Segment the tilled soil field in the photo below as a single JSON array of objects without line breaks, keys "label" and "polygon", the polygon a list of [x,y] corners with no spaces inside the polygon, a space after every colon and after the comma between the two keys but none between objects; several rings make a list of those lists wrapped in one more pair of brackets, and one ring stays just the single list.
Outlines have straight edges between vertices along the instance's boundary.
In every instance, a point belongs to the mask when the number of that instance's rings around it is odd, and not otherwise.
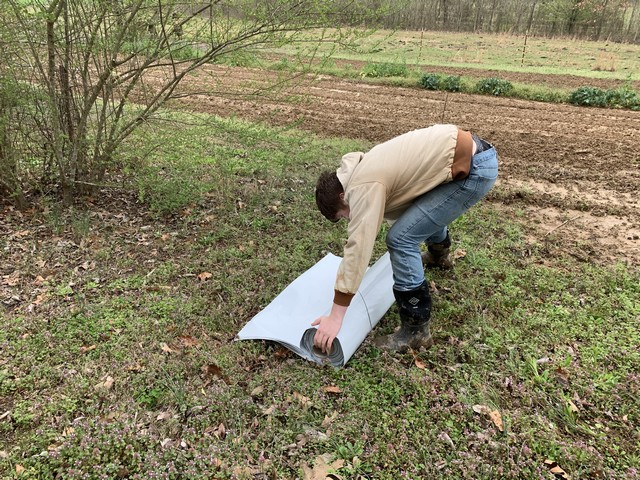
[{"label": "tilled soil field", "polygon": [[[624,262],[640,266],[640,112],[609,109],[600,109],[486,96],[428,91],[417,88],[401,88],[339,79],[326,76],[301,78],[292,86],[267,93],[261,90],[278,74],[255,69],[208,66],[182,84],[183,92],[192,94],[176,102],[172,106],[224,116],[229,115],[281,125],[292,125],[321,135],[361,138],[371,142],[380,142],[407,131],[437,123],[453,123],[475,132],[497,146],[501,162],[499,182],[489,200],[504,212],[504,220],[515,219],[525,225],[531,243],[545,246],[549,257],[565,253],[595,263]],[[553,77],[547,84],[576,85],[576,77]],[[600,81],[600,86],[606,88],[620,86],[615,81],[608,85]],[[262,92],[249,98],[245,95],[251,92]],[[540,83],[540,78],[532,77],[531,83]],[[525,80],[520,72],[518,81]]]}]

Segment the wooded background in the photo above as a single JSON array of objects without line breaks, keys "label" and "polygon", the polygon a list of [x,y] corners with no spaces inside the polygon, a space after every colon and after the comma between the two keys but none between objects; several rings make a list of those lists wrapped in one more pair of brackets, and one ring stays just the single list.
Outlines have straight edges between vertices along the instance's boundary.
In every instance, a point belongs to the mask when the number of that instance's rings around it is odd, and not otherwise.
[{"label": "wooded background", "polygon": [[592,40],[605,40],[637,43],[640,39],[640,0],[407,0],[403,5],[385,18],[383,27],[414,30],[441,30],[450,31],[525,34],[554,37],[561,36]]}]

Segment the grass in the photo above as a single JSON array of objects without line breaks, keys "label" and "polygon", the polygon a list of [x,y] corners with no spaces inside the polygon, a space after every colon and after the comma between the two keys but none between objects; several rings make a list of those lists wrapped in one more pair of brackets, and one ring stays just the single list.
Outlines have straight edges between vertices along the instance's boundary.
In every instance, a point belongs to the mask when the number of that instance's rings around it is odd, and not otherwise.
[{"label": "grass", "polygon": [[[331,58],[378,63],[398,63],[422,69],[429,66],[459,67],[503,71],[549,74],[574,75],[590,78],[612,78],[624,80],[640,80],[640,73],[637,68],[637,59],[640,54],[640,46],[610,42],[598,42],[560,38],[527,37],[526,44],[524,36],[501,34],[478,34],[426,31],[395,31],[381,30],[361,39],[357,47],[338,48]],[[327,52],[335,47],[331,45],[320,46],[319,53]],[[291,53],[291,47],[278,50],[283,53]]]},{"label": "grass", "polygon": [[[34,210],[21,218],[9,212],[4,222],[18,222],[29,234],[3,239],[3,250],[15,267],[14,276],[2,276],[3,286],[21,299],[0,311],[0,477],[26,479],[69,478],[307,478],[303,471],[333,463],[340,478],[469,478],[480,479],[553,478],[544,460],[553,460],[573,478],[638,479],[640,466],[637,432],[640,407],[640,273],[625,265],[596,266],[568,257],[551,257],[546,244],[529,244],[517,223],[507,222],[488,200],[451,226],[456,247],[468,251],[452,272],[429,273],[435,287],[433,319],[434,349],[390,357],[366,341],[343,370],[307,363],[270,342],[232,342],[235,333],[297,276],[329,252],[340,255],[345,228],[327,223],[315,211],[312,188],[319,171],[332,167],[343,152],[369,147],[348,139],[320,139],[292,129],[276,129],[230,119],[167,113],[166,122],[145,127],[131,142],[124,161],[148,152],[133,195],[121,193],[86,211]],[[477,404],[499,411],[505,427],[501,432],[490,418],[473,410]],[[390,332],[399,320],[394,306],[373,334]],[[377,242],[376,256],[384,251],[383,241]]]}]

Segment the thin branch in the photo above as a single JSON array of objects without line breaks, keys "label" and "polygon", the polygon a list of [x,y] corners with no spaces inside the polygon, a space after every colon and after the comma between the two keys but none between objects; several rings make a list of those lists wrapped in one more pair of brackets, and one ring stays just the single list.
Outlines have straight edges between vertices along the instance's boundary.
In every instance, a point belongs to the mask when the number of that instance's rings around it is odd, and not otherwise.
[{"label": "thin branch", "polygon": [[584,215],[580,214],[573,218],[567,220],[561,224],[552,229],[545,234],[544,237],[545,238],[557,230],[561,228],[567,224],[576,220],[582,217]]}]

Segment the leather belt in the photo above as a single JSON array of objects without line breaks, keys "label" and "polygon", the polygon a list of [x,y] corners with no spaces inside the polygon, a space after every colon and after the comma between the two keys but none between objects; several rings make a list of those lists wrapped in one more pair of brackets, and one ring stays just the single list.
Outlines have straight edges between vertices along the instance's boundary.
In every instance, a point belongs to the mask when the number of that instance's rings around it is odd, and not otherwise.
[{"label": "leather belt", "polygon": [[475,134],[472,133],[472,137],[477,147],[475,154],[477,154],[495,147],[489,143],[479,137]]}]

